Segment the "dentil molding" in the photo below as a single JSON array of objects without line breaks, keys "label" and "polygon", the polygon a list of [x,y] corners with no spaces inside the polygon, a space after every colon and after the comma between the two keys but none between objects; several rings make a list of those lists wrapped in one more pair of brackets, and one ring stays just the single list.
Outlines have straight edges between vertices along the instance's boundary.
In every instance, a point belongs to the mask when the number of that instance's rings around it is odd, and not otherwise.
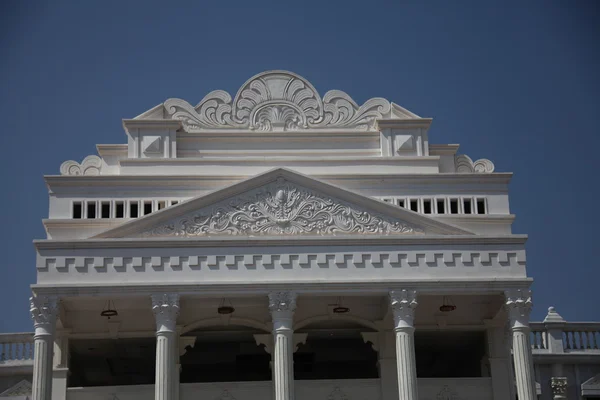
[{"label": "dentil molding", "polygon": [[382,98],[372,98],[360,106],[347,94],[338,90],[331,90],[321,97],[312,84],[297,74],[285,71],[267,71],[250,78],[238,91],[234,99],[224,90],[216,90],[209,93],[194,107],[184,100],[173,98],[164,102],[165,109],[170,118],[180,120],[186,132],[197,132],[216,129],[246,129],[262,131],[288,131],[308,129],[337,128],[365,130],[374,130],[376,119],[381,118],[391,110],[390,102]]}]

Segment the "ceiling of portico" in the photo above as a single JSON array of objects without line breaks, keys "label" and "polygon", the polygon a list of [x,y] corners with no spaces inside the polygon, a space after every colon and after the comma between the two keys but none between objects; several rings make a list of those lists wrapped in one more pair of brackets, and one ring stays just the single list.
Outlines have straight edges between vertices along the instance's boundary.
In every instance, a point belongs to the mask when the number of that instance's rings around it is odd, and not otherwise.
[{"label": "ceiling of portico", "polygon": [[444,222],[377,200],[373,199],[286,169],[279,168],[211,193],[203,195],[98,234],[93,238],[204,238],[228,236],[246,237],[321,236],[359,235],[363,236],[384,235],[388,236],[411,235],[473,235],[473,233]]}]

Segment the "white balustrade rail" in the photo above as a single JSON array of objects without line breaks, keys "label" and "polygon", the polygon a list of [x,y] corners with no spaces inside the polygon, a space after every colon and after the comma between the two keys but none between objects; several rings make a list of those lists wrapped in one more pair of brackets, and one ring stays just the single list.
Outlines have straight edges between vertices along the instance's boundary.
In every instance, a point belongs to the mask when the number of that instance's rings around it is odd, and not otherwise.
[{"label": "white balustrade rail", "polygon": [[[589,354],[600,354],[600,323],[570,322],[562,324],[545,324],[541,322],[531,323],[531,344],[534,354],[586,353]],[[553,347],[550,343],[553,339],[555,343]]]},{"label": "white balustrade rail", "polygon": [[26,333],[20,333],[0,334],[0,365],[5,364],[10,364],[22,362],[32,362],[34,357],[34,352],[33,333],[28,332]]}]

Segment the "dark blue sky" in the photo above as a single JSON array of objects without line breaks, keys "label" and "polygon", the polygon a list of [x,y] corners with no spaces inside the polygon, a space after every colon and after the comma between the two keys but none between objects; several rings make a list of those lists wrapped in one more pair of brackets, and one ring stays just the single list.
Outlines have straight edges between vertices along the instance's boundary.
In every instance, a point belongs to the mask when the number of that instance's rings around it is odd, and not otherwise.
[{"label": "dark blue sky", "polygon": [[461,143],[461,151],[475,158],[490,158],[498,171],[513,171],[511,210],[517,217],[513,232],[528,234],[528,274],[534,278],[534,319],[541,319],[551,304],[568,320],[600,320],[600,279],[597,196],[600,107],[600,3],[593,1],[389,1],[320,1],[191,1],[187,3],[157,1],[41,2],[2,1],[0,5],[0,97],[2,194],[0,198],[1,230],[0,302],[3,306],[0,331],[32,331],[28,310],[29,286],[35,278],[33,239],[45,237],[41,219],[47,217],[48,199],[43,174],[58,174],[61,162],[95,153],[95,143],[126,143],[120,119],[131,118],[170,97],[184,98],[194,105],[210,90],[221,89],[234,93],[247,78],[265,69],[289,69],[309,79],[321,94],[331,89],[345,90],[359,103],[376,96],[385,97],[422,116],[435,118],[429,135],[432,143]]}]

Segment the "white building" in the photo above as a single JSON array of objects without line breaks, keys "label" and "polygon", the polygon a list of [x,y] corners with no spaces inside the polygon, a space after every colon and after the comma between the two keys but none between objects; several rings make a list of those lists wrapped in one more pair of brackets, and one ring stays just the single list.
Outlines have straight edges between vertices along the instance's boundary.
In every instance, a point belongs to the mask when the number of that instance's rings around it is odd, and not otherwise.
[{"label": "white building", "polygon": [[4,335],[1,396],[32,394],[34,400],[166,399],[279,400],[494,400],[578,397],[600,394],[600,324],[567,323],[552,309],[544,323],[530,324],[531,281],[526,272],[526,235],[512,234],[508,190],[511,174],[495,172],[492,162],[457,154],[458,144],[430,145],[428,130],[432,121],[378,97],[358,106],[346,93],[332,89],[322,97],[308,81],[288,71],[268,71],[248,79],[233,98],[224,91],[212,91],[196,107],[180,99],[170,99],[133,119],[122,120],[128,144],[97,145],[98,154],[63,163],[60,176],[45,176],[50,198],[49,216],[44,222],[48,238],[35,241],[37,277],[30,306],[36,335]]}]

